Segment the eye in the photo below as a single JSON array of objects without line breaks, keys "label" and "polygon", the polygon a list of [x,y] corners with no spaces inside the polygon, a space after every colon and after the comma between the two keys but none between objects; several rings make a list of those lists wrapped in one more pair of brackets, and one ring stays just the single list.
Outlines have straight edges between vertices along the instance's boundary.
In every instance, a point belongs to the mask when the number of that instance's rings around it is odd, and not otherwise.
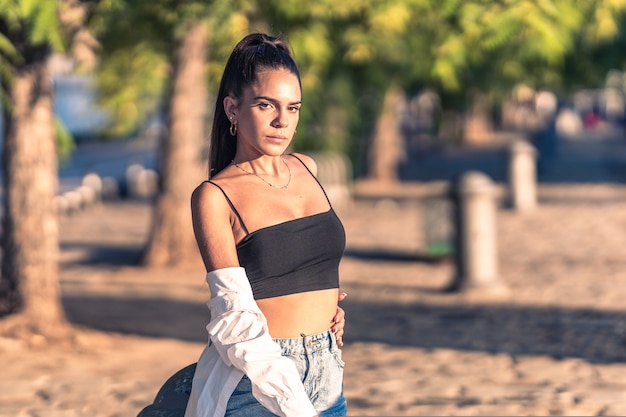
[{"label": "eye", "polygon": [[270,103],[266,102],[260,102],[255,105],[261,109],[272,109],[273,107],[274,106]]},{"label": "eye", "polygon": [[300,110],[300,106],[292,106],[288,107],[288,109],[289,111],[294,113],[299,111]]}]

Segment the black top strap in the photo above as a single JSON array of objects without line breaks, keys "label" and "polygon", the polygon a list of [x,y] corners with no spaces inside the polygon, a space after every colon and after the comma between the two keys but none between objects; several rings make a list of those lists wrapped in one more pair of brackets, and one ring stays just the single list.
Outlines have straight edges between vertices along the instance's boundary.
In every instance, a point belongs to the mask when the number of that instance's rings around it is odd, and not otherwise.
[{"label": "black top strap", "polygon": [[322,185],[316,177],[310,170],[306,164],[298,157],[294,154],[290,154],[288,155],[292,156],[298,160],[305,168],[315,180],[318,184],[323,192],[330,206],[332,207],[332,205]]},{"label": "black top strap", "polygon": [[237,217],[239,221],[241,226],[247,235],[249,234],[248,230],[239,213],[235,207],[222,187],[221,187],[213,181],[208,180],[205,182],[207,182],[215,186],[221,191],[228,203],[231,208]]}]

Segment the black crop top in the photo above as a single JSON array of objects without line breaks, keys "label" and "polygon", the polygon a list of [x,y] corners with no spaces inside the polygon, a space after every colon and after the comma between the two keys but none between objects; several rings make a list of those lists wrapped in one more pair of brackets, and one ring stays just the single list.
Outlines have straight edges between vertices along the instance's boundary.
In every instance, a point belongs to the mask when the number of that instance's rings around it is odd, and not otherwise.
[{"label": "black crop top", "polygon": [[[328,211],[262,228],[247,234],[236,246],[240,264],[246,271],[255,299],[262,299],[298,293],[339,287],[338,267],[345,248],[345,232],[341,222],[331,207]],[[216,184],[211,182],[220,189],[238,218],[244,230],[248,232],[242,219],[223,189]]]}]

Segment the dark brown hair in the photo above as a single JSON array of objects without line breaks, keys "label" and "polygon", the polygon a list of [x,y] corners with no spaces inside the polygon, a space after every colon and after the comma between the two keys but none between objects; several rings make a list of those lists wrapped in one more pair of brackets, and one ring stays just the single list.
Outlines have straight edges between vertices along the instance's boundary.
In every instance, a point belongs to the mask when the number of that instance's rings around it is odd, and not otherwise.
[{"label": "dark brown hair", "polygon": [[256,82],[258,73],[263,70],[272,69],[285,69],[296,75],[300,83],[300,75],[289,46],[285,40],[280,37],[275,37],[260,33],[255,33],[246,36],[236,45],[227,62],[220,84],[216,101],[211,134],[209,156],[209,178],[213,177],[231,163],[236,153],[236,137],[231,136],[229,132],[230,123],[223,106],[224,97],[241,98],[243,90]]}]

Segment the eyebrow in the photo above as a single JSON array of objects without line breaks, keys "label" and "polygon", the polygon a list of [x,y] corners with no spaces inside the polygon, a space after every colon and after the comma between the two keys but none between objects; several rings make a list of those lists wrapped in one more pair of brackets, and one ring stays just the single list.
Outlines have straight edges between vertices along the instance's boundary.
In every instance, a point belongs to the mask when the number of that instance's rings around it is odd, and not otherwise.
[{"label": "eyebrow", "polygon": [[[258,100],[260,99],[269,101],[274,103],[278,103],[278,100],[272,98],[267,96],[257,96],[253,98],[255,99],[253,100]],[[302,100],[288,103],[289,105],[302,104]]]}]

